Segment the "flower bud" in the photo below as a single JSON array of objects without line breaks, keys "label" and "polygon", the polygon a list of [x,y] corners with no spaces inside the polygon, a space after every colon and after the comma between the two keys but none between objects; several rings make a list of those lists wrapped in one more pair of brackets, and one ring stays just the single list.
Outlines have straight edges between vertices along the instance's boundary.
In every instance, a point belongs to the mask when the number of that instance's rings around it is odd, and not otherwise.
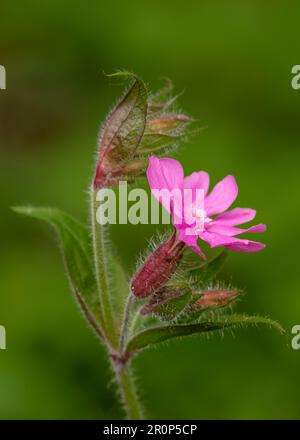
[{"label": "flower bud", "polygon": [[177,239],[176,232],[174,232],[168,239],[157,247],[151,255],[147,258],[145,262],[138,270],[136,274],[135,274],[131,283],[131,290],[134,295],[141,298],[148,296],[164,286],[174,273],[180,261],[185,248],[185,244]]},{"label": "flower bud", "polygon": [[103,125],[98,145],[99,146],[93,185],[95,191],[105,187],[117,185],[119,181],[127,178],[134,181],[135,177],[145,172],[149,155],[155,152],[161,153],[170,147],[174,148],[179,140],[183,137],[186,127],[191,121],[189,117],[183,114],[172,112],[161,114],[175,102],[176,97],[164,100],[171,90],[171,86],[169,82],[166,88],[154,96],[149,96],[145,84],[136,75],[126,72],[121,72],[109,76],[127,75],[132,81],[131,86],[109,115]]},{"label": "flower bud", "polygon": [[[140,174],[146,170],[148,163],[148,159],[132,159],[132,160],[122,165],[117,169],[116,174],[118,176],[135,176]],[[111,174],[114,175],[114,173]]]},{"label": "flower bud", "polygon": [[164,286],[159,290],[154,293],[151,297],[148,303],[141,308],[140,313],[142,316],[152,314],[158,317],[163,320],[170,321],[178,317],[190,302],[192,294],[192,292],[189,288],[185,288],[172,286]]},{"label": "flower bud", "polygon": [[217,290],[213,291],[209,291],[203,292],[200,298],[193,304],[192,309],[195,311],[208,308],[214,308],[223,307],[227,305],[237,298],[240,292],[236,291]]},{"label": "flower bud", "polygon": [[169,113],[170,114],[165,114],[155,118],[151,119],[147,122],[147,125],[151,131],[162,133],[168,132],[171,130],[179,129],[183,129],[191,121],[189,117],[183,114]]},{"label": "flower bud", "polygon": [[[117,183],[119,178],[123,176],[125,172],[124,167],[130,167],[131,161],[135,161],[135,154],[144,132],[146,124],[147,106],[147,91],[143,82],[137,76],[131,75],[133,81],[129,89],[125,95],[109,115],[102,128],[99,143],[99,149],[93,185],[95,191],[105,186],[113,185]],[[137,169],[137,162],[133,166]]]}]

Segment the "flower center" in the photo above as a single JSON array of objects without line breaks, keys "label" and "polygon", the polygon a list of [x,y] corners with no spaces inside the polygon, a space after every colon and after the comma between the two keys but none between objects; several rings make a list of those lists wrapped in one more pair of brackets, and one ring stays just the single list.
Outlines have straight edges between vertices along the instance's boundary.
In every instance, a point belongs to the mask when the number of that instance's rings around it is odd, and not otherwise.
[{"label": "flower center", "polygon": [[204,209],[197,209],[195,213],[195,216],[198,221],[205,221],[206,215],[206,213]]},{"label": "flower center", "polygon": [[203,232],[204,229],[206,224],[212,221],[212,219],[208,217],[205,210],[200,208],[196,209],[194,207],[193,214],[194,216],[196,221],[195,228],[195,232],[198,234],[202,232]]}]

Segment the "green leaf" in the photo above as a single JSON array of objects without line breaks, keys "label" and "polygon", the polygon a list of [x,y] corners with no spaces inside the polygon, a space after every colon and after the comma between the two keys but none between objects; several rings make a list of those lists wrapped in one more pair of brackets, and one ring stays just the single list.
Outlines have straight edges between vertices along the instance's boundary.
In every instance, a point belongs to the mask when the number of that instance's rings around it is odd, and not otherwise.
[{"label": "green leaf", "polygon": [[99,335],[100,333],[100,324],[102,321],[96,283],[93,266],[89,235],[87,228],[69,215],[56,208],[22,207],[14,207],[13,210],[18,213],[39,219],[48,222],[56,231],[60,239],[61,248],[67,273],[74,295],[85,315]]},{"label": "green leaf", "polygon": [[193,278],[195,280],[195,284],[204,284],[208,282],[215,277],[222,268],[227,258],[227,251],[223,251],[212,259],[206,263],[202,264],[201,266],[189,269],[187,271]]},{"label": "green leaf", "polygon": [[124,76],[128,77],[132,76],[130,77],[135,77],[135,74],[133,72],[124,70],[120,70],[118,71],[110,74],[106,74],[107,77],[120,77]]},{"label": "green leaf", "polygon": [[143,81],[134,75],[128,72],[119,72],[109,76],[130,76],[133,80],[132,84],[123,98],[112,111],[105,122],[101,132],[100,143],[100,158],[99,163],[105,157],[113,164],[119,167],[122,162],[132,158],[140,142],[144,132],[146,124],[147,106],[147,91]]},{"label": "green leaf", "polygon": [[283,329],[277,322],[265,317],[241,315],[230,315],[218,321],[210,321],[194,324],[165,326],[157,327],[140,332],[129,341],[126,350],[127,353],[132,353],[152,346],[168,340],[185,336],[229,329],[245,327],[252,325],[265,324],[275,328],[282,333],[285,333]]}]

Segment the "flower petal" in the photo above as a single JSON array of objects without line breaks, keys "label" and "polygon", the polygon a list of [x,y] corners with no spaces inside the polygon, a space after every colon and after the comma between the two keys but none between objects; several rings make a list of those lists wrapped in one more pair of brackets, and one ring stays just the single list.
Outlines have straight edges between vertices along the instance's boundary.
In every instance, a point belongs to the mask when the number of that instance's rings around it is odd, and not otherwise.
[{"label": "flower petal", "polygon": [[256,211],[252,209],[248,208],[238,208],[238,207],[226,212],[225,212],[214,219],[217,221],[225,225],[232,226],[238,225],[253,220],[256,214]]},{"label": "flower petal", "polygon": [[200,238],[208,243],[212,248],[220,246],[222,246],[225,244],[223,243],[228,244],[232,242],[232,238],[230,237],[221,235],[216,233],[205,231],[204,231],[200,234]]},{"label": "flower petal", "polygon": [[235,239],[239,241],[226,246],[225,247],[233,251],[238,252],[250,252],[252,253],[257,252],[265,248],[267,246],[266,245],[260,242],[251,241],[247,240]]},{"label": "flower petal", "polygon": [[225,211],[233,203],[237,196],[238,192],[238,188],[234,177],[230,175],[227,176],[214,187],[210,194],[206,197],[205,202],[205,210],[208,216],[217,214]]},{"label": "flower petal", "polygon": [[258,224],[248,228],[249,229],[244,229],[232,227],[218,222],[217,220],[212,221],[212,222],[207,224],[206,227],[207,231],[218,234],[226,236],[234,236],[242,233],[251,232],[265,232],[266,230],[266,225],[264,224]]},{"label": "flower petal", "polygon": [[193,189],[191,190],[198,189],[203,189],[205,197],[207,193],[209,186],[209,181],[210,181],[208,173],[203,171],[199,171],[201,172],[193,172],[191,175],[184,178],[184,188],[187,189]]},{"label": "flower petal", "polygon": [[147,178],[151,189],[166,189],[171,190],[176,188],[181,190],[183,187],[184,173],[180,162],[174,159],[166,158],[159,158],[152,156],[149,161],[149,165],[147,171]]},{"label": "flower petal", "polygon": [[212,248],[223,246],[234,251],[239,252],[256,252],[266,247],[266,245],[262,243],[228,236],[222,236],[222,235],[205,231],[200,234],[201,239],[209,243]]},{"label": "flower petal", "polygon": [[183,230],[179,230],[179,232],[178,239],[183,242],[188,246],[190,247],[197,253],[205,260],[206,260],[206,256],[205,255],[202,251],[200,247],[197,245],[198,235],[194,234],[192,235],[188,235],[186,234],[184,228]]},{"label": "flower petal", "polygon": [[[174,204],[176,208],[177,223],[180,223],[182,216],[182,192],[184,176],[183,168],[177,160],[166,158],[160,159],[154,156],[150,158],[150,159],[147,171],[147,178],[152,192],[154,196],[164,207],[169,213],[174,212]],[[156,193],[162,191],[161,195]],[[169,203],[172,199],[173,203]]]}]

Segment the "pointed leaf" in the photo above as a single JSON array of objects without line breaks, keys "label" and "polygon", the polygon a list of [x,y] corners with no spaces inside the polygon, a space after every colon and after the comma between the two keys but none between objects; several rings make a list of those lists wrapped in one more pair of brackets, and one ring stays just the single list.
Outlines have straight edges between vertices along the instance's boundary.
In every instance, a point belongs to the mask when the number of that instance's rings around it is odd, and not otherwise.
[{"label": "pointed leaf", "polygon": [[232,315],[217,321],[210,321],[194,324],[165,326],[148,329],[139,333],[130,340],[127,346],[126,353],[132,353],[171,339],[197,334],[205,333],[220,330],[226,330],[226,329],[243,327],[260,324],[265,324],[275,328],[282,333],[285,332],[278,323],[268,318],[256,316],[236,315]]},{"label": "pointed leaf", "polygon": [[146,123],[147,105],[147,91],[143,82],[137,77],[126,72],[121,72],[112,76],[123,75],[129,75],[133,78],[133,82],[123,99],[119,103],[111,113],[107,119],[101,132],[100,149],[100,162],[103,157],[108,157],[110,161],[119,164],[120,162],[132,157],[138,146],[144,132]]},{"label": "pointed leaf", "polygon": [[33,217],[48,222],[56,231],[60,239],[61,248],[69,280],[74,294],[86,317],[90,322],[98,333],[100,333],[98,323],[102,321],[96,283],[93,267],[92,256],[90,245],[89,234],[87,228],[69,215],[56,208],[20,207],[16,207],[12,209],[18,213]]}]

